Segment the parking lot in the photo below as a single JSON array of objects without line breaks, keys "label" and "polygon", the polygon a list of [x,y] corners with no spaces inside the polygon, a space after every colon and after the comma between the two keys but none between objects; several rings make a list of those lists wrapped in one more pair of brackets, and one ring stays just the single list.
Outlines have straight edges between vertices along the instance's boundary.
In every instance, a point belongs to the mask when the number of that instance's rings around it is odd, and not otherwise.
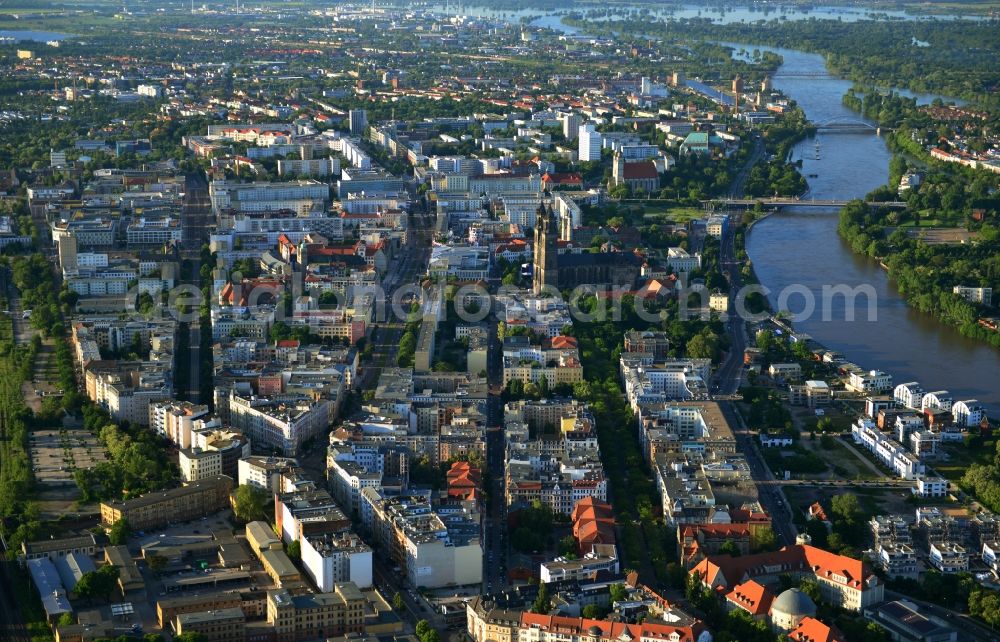
[{"label": "parking lot", "polygon": [[66,485],[74,483],[73,474],[76,469],[89,469],[107,460],[107,452],[96,436],[82,429],[63,428],[33,431],[29,435],[29,445],[35,478],[42,485]]}]

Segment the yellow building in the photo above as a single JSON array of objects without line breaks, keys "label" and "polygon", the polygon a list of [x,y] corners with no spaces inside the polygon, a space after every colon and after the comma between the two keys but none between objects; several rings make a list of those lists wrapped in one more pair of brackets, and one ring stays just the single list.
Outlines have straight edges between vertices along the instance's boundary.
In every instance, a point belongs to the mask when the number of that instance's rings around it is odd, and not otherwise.
[{"label": "yellow building", "polygon": [[141,530],[149,530],[162,527],[175,522],[184,522],[216,512],[228,506],[233,480],[227,476],[219,476],[198,480],[180,488],[149,493],[132,500],[101,502],[101,517],[103,525],[110,527],[122,519],[126,520],[132,529]]},{"label": "yellow building", "polygon": [[353,632],[364,633],[364,611],[365,599],[356,585],[349,582],[335,584],[333,593],[327,593],[292,596],[288,591],[283,589],[268,591],[267,602],[267,620],[274,633],[274,642],[292,642],[337,636]]},{"label": "yellow building", "polygon": [[496,608],[481,597],[477,597],[467,604],[467,631],[473,640],[482,642],[486,641],[495,642],[516,642],[521,618],[521,611]]}]

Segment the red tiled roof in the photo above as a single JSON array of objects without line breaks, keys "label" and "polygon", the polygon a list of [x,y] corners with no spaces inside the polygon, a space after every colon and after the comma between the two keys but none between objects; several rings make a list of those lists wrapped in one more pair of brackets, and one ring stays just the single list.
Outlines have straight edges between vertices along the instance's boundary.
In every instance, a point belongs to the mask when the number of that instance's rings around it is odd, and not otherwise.
[{"label": "red tiled roof", "polygon": [[749,580],[737,586],[726,595],[726,600],[738,606],[752,615],[759,615],[768,613],[774,595],[764,586],[753,580]]},{"label": "red tiled roof", "polygon": [[808,545],[785,546],[777,552],[762,553],[734,558],[727,554],[709,556],[697,564],[692,571],[700,574],[705,582],[714,586],[735,586],[747,578],[774,573],[774,567],[782,567],[790,572],[809,572],[828,581],[858,590],[864,589],[864,582],[874,576],[861,560],[836,554]]},{"label": "red tiled roof", "polygon": [[797,642],[844,642],[845,638],[843,638],[839,630],[811,617],[805,617],[801,622],[798,627],[788,634],[788,639]]},{"label": "red tiled roof", "polygon": [[654,163],[650,161],[643,161],[641,162],[624,163],[623,174],[623,179],[653,179],[658,178],[658,173]]},{"label": "red tiled roof", "polygon": [[585,637],[593,637],[596,631],[600,631],[600,639],[616,640],[628,637],[632,639],[674,639],[678,642],[694,642],[705,628],[700,622],[689,626],[678,626],[667,624],[645,622],[641,624],[633,624],[591,619],[547,615],[525,612],[521,616],[520,628],[535,628],[552,633],[560,633],[568,636]]},{"label": "red tiled roof", "polygon": [[571,336],[559,335],[551,338],[550,345],[552,349],[573,349],[577,348],[577,339]]}]

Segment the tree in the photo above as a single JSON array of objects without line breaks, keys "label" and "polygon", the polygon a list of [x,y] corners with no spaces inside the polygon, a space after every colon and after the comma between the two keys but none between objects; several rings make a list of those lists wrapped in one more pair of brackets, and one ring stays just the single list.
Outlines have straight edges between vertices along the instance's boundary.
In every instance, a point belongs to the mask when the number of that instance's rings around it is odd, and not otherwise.
[{"label": "tree", "polygon": [[429,632],[433,630],[427,620],[423,619],[417,622],[415,629],[415,633],[418,638],[422,640]]},{"label": "tree", "polygon": [[107,601],[115,589],[119,573],[119,569],[113,565],[102,566],[99,570],[86,573],[79,580],[74,590],[78,597],[90,600],[101,598]]},{"label": "tree", "polygon": [[626,600],[628,595],[626,588],[622,583],[614,583],[609,588],[610,597],[612,602],[613,603]]},{"label": "tree", "polygon": [[719,554],[728,554],[733,557],[737,557],[741,555],[741,551],[739,547],[733,539],[727,539],[722,545],[719,549]]},{"label": "tree", "polygon": [[67,626],[71,626],[76,623],[75,619],[72,613],[62,613],[57,622],[57,626],[63,627]]},{"label": "tree", "polygon": [[559,553],[564,557],[571,559],[576,558],[578,549],[576,540],[572,535],[568,535],[559,540]]},{"label": "tree", "polygon": [[152,571],[156,574],[159,575],[168,563],[168,559],[161,555],[155,553],[147,558],[147,563]]},{"label": "tree", "polygon": [[548,614],[552,607],[546,583],[540,583],[538,593],[536,599],[533,604],[531,609],[533,613],[542,614]]},{"label": "tree", "polygon": [[189,632],[174,636],[174,642],[207,642],[207,637],[203,634],[195,632]]},{"label": "tree", "polygon": [[768,526],[758,529],[754,535],[752,544],[755,551],[768,551],[777,549],[777,538],[772,528]]},{"label": "tree", "polygon": [[405,603],[401,593],[397,591],[394,595],[392,600],[392,604],[393,608],[397,611],[402,611],[405,607]]},{"label": "tree", "polygon": [[236,517],[242,521],[247,522],[262,520],[266,518],[265,506],[267,502],[267,496],[264,490],[247,484],[237,486],[234,496],[234,513]]},{"label": "tree", "polygon": [[130,527],[126,519],[120,519],[111,526],[109,533],[109,539],[111,544],[116,545],[122,545],[126,544],[131,531]]},{"label": "tree", "polygon": [[831,502],[831,509],[834,514],[851,523],[857,520],[862,512],[861,507],[856,495],[852,493],[843,493],[832,497]]},{"label": "tree", "polygon": [[596,604],[588,604],[583,608],[582,613],[583,618],[590,619],[602,619],[604,614],[602,609]]},{"label": "tree", "polygon": [[805,579],[799,583],[799,590],[811,598],[815,604],[821,600],[821,593],[819,585],[815,580]]},{"label": "tree", "polygon": [[298,540],[294,540],[287,545],[287,554],[289,558],[293,561],[297,562],[301,560],[301,545]]},{"label": "tree", "polygon": [[710,331],[706,331],[691,338],[686,345],[686,352],[688,357],[693,358],[703,358],[717,360],[719,346],[718,343],[718,336]]}]

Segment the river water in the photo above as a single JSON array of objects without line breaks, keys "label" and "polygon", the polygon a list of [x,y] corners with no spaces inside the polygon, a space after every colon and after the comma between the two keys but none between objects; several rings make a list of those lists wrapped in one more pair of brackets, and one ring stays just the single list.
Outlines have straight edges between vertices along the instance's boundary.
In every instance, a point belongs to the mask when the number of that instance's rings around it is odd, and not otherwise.
[{"label": "river water", "polygon": [[[779,293],[788,288],[805,288],[816,303],[816,313],[795,323],[795,327],[863,368],[889,371],[897,384],[917,380],[925,390],[949,390],[956,400],[978,399],[994,418],[1000,415],[1000,351],[962,336],[954,329],[908,307],[882,269],[874,261],[854,254],[837,233],[838,211],[813,208],[788,208],[756,224],[748,239],[747,249],[760,282],[771,290],[771,305],[777,305]],[[802,173],[808,178],[810,198],[844,200],[860,197],[887,181],[890,155],[883,140],[873,134],[821,134],[802,142],[793,150],[793,158],[803,160]],[[852,83],[829,75],[822,56],[794,50],[745,45],[745,50],[772,50],[782,55],[783,63],[773,79],[774,85],[796,101],[814,123],[864,120],[842,104],[842,98]],[[762,19],[801,19],[811,17],[856,20],[869,17],[864,9],[817,7],[808,10],[767,13],[745,9],[727,9],[723,15],[704,8],[680,5],[675,9],[655,11],[656,17],[691,17],[692,12],[722,22]],[[576,35],[578,30],[561,22],[563,12],[537,11],[508,12],[467,8],[464,13],[513,21],[528,19],[532,24]],[[830,305],[823,306],[823,289],[840,285],[871,287],[875,304],[871,315],[865,297],[860,297],[851,321],[845,312],[845,297],[830,297]],[[803,310],[804,296],[790,296],[787,306],[794,314]],[[917,97],[919,103],[929,103],[935,96],[899,91],[904,95]],[[924,19],[900,12],[889,12],[893,19]],[[960,19],[968,16],[938,16],[945,19]],[[623,6],[623,11],[636,11],[642,8]]]},{"label": "river water", "polygon": [[[817,300],[817,312],[794,326],[864,368],[883,370],[892,374],[895,382],[919,381],[925,390],[948,389],[956,399],[978,399],[995,418],[1000,412],[1000,351],[965,337],[931,317],[908,307],[884,272],[874,261],[854,254],[837,234],[838,212],[801,208],[787,209],[756,224],[749,237],[747,249],[761,283],[772,290],[772,305],[778,301],[776,293],[788,287],[805,286]],[[803,159],[803,174],[809,176],[810,198],[839,200],[860,197],[886,182],[890,155],[882,139],[872,134],[820,134],[797,145],[792,158]],[[774,77],[774,85],[799,103],[810,120],[819,124],[833,120],[859,120],[859,115],[843,106],[840,99],[852,83],[828,76],[822,56],[775,48],[785,61]],[[821,309],[823,286],[871,286],[877,298],[874,319],[869,321],[867,305],[858,306],[853,322],[846,319],[843,297],[835,298],[825,321]],[[793,313],[803,311],[804,296],[791,297],[787,305]]]}]

